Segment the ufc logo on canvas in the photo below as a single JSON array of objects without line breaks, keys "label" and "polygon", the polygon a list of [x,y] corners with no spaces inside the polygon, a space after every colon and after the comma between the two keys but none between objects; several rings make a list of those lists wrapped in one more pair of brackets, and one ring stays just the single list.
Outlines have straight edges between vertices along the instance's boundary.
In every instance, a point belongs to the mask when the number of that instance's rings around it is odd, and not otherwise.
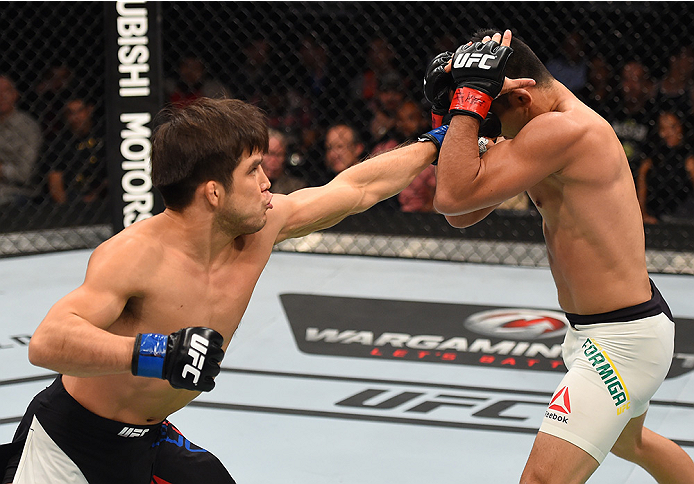
[{"label": "ufc logo on canvas", "polygon": [[191,338],[190,348],[188,353],[192,358],[192,364],[186,364],[182,371],[182,376],[184,379],[188,373],[194,375],[193,382],[196,385],[200,376],[200,371],[203,367],[209,341],[203,337],[195,333]]},{"label": "ufc logo on canvas", "polygon": [[467,68],[472,67],[475,63],[481,69],[490,69],[493,67],[487,64],[487,61],[496,59],[495,55],[488,54],[472,53],[465,53],[465,54],[456,58],[454,63],[454,67],[459,68]]}]

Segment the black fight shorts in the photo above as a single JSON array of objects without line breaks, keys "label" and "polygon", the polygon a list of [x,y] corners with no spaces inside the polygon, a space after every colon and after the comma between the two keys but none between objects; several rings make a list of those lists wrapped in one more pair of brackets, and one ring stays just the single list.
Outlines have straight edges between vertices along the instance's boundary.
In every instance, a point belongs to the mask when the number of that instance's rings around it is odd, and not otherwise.
[{"label": "black fight shorts", "polygon": [[50,482],[82,484],[195,484],[199,483],[222,484],[236,484],[223,465],[214,455],[190,442],[167,420],[154,425],[140,426],[109,420],[96,415],[84,408],[67,393],[60,377],[33,399],[17,429],[13,441],[0,449],[0,457],[4,454],[7,462],[2,483],[35,484]]}]

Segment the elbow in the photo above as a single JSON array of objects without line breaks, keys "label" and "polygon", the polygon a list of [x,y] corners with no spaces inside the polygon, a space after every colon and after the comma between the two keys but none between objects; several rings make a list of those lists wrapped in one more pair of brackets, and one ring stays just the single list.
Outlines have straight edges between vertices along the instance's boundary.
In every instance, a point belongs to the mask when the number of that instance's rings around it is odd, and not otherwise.
[{"label": "elbow", "polygon": [[28,347],[28,358],[30,363],[35,366],[48,368],[49,362],[49,351],[48,347],[45,343],[45,338],[42,338],[40,334],[35,334],[31,338]]},{"label": "elbow", "polygon": [[445,216],[447,221],[452,227],[460,229],[469,227],[475,223],[471,223],[462,217],[458,216]]},{"label": "elbow", "polygon": [[453,197],[448,194],[441,192],[437,190],[434,197],[433,204],[435,210],[439,213],[446,215],[457,215],[460,211],[460,201]]}]

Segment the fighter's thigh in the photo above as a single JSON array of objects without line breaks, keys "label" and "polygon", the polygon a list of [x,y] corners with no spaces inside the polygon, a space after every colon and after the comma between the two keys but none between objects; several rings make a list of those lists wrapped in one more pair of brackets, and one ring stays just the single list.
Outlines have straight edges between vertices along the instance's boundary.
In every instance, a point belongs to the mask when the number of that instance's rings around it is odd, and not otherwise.
[{"label": "fighter's thigh", "polygon": [[619,406],[615,404],[615,399],[595,370],[575,364],[564,377],[554,394],[546,410],[540,431],[566,441],[583,450],[598,463],[602,462],[632,415],[623,403]]},{"label": "fighter's thigh", "polygon": [[520,483],[525,484],[543,483],[550,484],[582,484],[589,478],[599,465],[597,461],[585,451],[567,441],[541,431],[537,435],[527,462],[522,474]]},{"label": "fighter's thigh", "polygon": [[642,442],[646,413],[645,412],[641,415],[633,418],[630,421],[625,427],[611,450],[615,455],[628,460],[633,460]]},{"label": "fighter's thigh", "polygon": [[234,480],[219,459],[211,453],[187,440],[171,423],[165,422],[162,426],[162,434],[158,443],[159,447],[153,470],[153,477],[152,482],[158,484],[195,484],[199,483],[214,484],[235,484]]}]

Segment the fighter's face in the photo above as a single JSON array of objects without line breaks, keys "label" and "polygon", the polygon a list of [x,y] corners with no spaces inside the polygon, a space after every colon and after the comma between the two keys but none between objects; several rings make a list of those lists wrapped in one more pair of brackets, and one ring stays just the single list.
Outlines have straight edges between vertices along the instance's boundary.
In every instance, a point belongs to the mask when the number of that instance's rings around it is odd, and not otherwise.
[{"label": "fighter's face", "polygon": [[222,230],[234,233],[248,234],[256,232],[263,228],[267,220],[267,211],[272,208],[271,200],[272,195],[269,191],[270,183],[261,166],[262,152],[257,151],[249,155],[244,154],[241,161],[234,171],[231,186],[225,193],[216,220]]},{"label": "fighter's face", "polygon": [[493,102],[491,110],[499,119],[501,123],[501,135],[507,139],[511,139],[515,137],[521,129],[525,123],[522,111],[520,108],[507,108],[500,105],[495,105]]}]

